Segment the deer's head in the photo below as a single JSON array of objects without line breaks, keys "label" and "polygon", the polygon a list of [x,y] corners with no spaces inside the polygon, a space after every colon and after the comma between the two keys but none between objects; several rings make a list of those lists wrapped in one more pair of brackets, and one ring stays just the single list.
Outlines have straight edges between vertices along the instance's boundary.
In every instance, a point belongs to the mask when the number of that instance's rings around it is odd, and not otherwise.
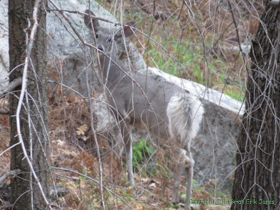
[{"label": "deer's head", "polygon": [[133,22],[129,22],[125,24],[121,27],[117,29],[111,29],[104,27],[103,27],[99,24],[99,20],[94,17],[95,15],[92,11],[88,10],[84,12],[88,14],[84,16],[84,20],[85,24],[90,30],[94,31],[96,40],[97,42],[96,44],[98,49],[103,52],[107,54],[109,54],[112,50],[113,42],[121,38],[122,36],[122,29],[126,38],[132,36],[133,32],[130,26],[134,26],[136,24]]}]

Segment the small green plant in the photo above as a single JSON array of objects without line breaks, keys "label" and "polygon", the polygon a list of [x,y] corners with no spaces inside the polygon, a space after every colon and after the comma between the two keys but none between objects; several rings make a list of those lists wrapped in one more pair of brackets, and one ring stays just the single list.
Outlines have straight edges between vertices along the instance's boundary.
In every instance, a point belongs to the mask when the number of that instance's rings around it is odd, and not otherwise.
[{"label": "small green plant", "polygon": [[199,182],[193,179],[192,185],[193,185],[194,190],[200,190],[203,188],[199,187]]},{"label": "small green plant", "polygon": [[147,157],[153,153],[153,150],[149,142],[148,143],[146,139],[141,139],[139,143],[134,142],[133,145],[133,163],[134,165],[142,163],[144,161],[145,157]]}]

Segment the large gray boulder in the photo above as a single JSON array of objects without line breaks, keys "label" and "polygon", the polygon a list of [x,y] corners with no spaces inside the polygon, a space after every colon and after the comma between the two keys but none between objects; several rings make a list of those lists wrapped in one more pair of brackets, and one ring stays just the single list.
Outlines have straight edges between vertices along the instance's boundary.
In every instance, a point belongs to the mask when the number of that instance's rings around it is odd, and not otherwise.
[{"label": "large gray boulder", "polygon": [[[221,93],[191,81],[181,79],[163,72],[154,68],[147,68],[142,56],[138,52],[134,45],[130,44],[128,48],[131,61],[136,70],[141,71],[152,78],[166,80],[184,88],[200,98],[204,105],[205,111],[200,131],[196,139],[192,142],[195,165],[194,179],[201,184],[211,181],[216,189],[221,188],[230,188],[231,176],[233,175],[236,148],[236,141],[240,131],[241,117],[244,111],[241,103]],[[86,80],[88,81],[91,88],[90,93],[94,91],[99,92],[98,96],[93,98],[95,111],[98,118],[97,132],[103,133],[114,126],[114,121],[110,115],[106,106],[104,95],[102,95],[103,86],[98,79],[97,65],[94,59],[94,49],[89,54],[87,49],[73,31],[69,25],[57,11],[56,15],[52,12],[48,14],[47,25],[47,30],[49,42],[48,51],[48,62],[50,70],[50,74],[53,80],[73,89],[83,96],[87,96]],[[2,58],[0,65],[0,87],[7,85],[8,59],[8,36],[0,36],[0,58]],[[76,31],[78,31],[85,41],[89,43],[93,43],[90,32],[84,25],[82,15],[65,13],[68,17]],[[64,10],[68,10],[84,12],[87,7],[76,0],[69,1],[63,0],[55,0],[57,6]],[[7,9],[7,1],[0,1],[0,8],[1,22],[4,26],[0,27],[1,34],[8,34]],[[116,22],[116,18],[92,0],[91,9],[99,16]],[[110,27],[114,27],[112,24],[104,23]]]},{"label": "large gray boulder", "polygon": [[4,0],[6,1],[0,1],[0,90],[4,88],[4,87],[8,85],[8,80],[9,62],[9,53],[8,36],[9,38],[8,29],[8,0]]}]

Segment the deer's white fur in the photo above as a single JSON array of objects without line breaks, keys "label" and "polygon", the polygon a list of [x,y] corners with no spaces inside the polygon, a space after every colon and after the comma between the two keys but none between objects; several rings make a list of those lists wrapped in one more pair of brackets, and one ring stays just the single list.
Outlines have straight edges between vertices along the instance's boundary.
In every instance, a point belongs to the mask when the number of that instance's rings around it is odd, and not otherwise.
[{"label": "deer's white fur", "polygon": [[180,136],[179,140],[183,143],[187,139],[192,139],[196,136],[199,129],[199,126],[203,116],[204,110],[200,101],[195,97],[191,94],[187,92],[183,93],[180,93],[172,97],[169,102],[167,108],[167,113],[169,124],[169,133],[172,138],[179,138],[176,136]]}]

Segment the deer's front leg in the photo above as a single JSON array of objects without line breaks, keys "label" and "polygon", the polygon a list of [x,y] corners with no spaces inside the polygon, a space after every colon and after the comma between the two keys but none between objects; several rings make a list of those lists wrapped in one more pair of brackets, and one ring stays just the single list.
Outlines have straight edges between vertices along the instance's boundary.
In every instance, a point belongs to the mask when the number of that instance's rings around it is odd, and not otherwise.
[{"label": "deer's front leg", "polygon": [[135,183],[133,173],[132,154],[133,156],[132,145],[132,141],[130,131],[130,125],[127,123],[121,122],[120,124],[122,137],[124,141],[126,157],[127,161],[128,179],[130,187],[131,186],[135,186]]},{"label": "deer's front leg", "polygon": [[132,154],[133,156],[132,145],[132,141],[129,133],[128,137],[129,136],[127,140],[125,140],[125,144],[126,156],[127,161],[128,177],[129,185],[131,186],[135,186],[135,183],[133,173]]}]

